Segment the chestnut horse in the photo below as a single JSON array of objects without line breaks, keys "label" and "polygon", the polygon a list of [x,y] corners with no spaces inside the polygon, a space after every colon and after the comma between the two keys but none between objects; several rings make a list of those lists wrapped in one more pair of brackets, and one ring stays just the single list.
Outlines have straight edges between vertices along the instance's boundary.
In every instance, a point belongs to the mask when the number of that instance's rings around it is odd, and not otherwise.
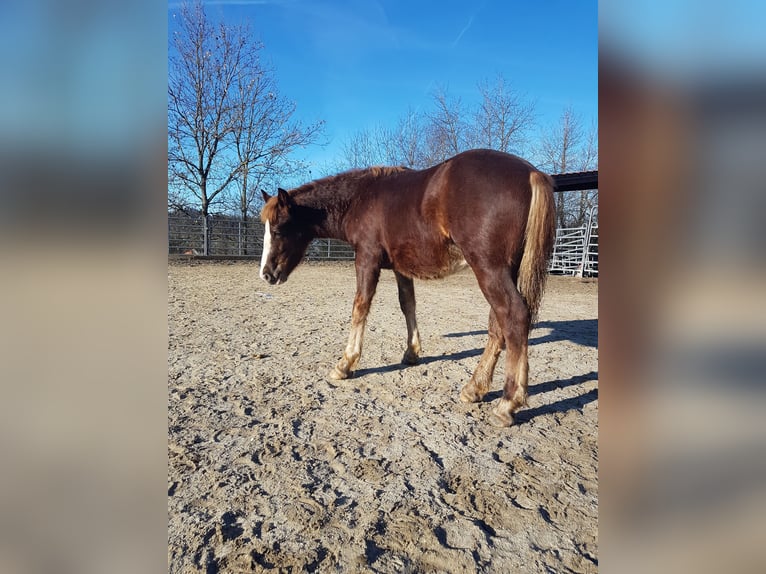
[{"label": "chestnut horse", "polygon": [[382,268],[392,269],[396,277],[400,306],[407,323],[407,340],[403,363],[416,364],[421,348],[415,313],[414,279],[441,278],[469,265],[490,307],[487,344],[471,380],[462,388],[459,398],[465,402],[481,401],[489,390],[498,356],[503,348],[507,348],[504,393],[494,410],[493,423],[503,426],[512,425],[514,412],[526,404],[528,372],[527,346],[529,330],[540,304],[555,234],[553,180],[519,157],[492,150],[471,150],[458,155],[426,170],[412,170],[401,167],[378,167],[350,171],[311,182],[288,192],[280,188],[274,198],[262,191],[265,203],[261,216],[266,232],[259,276],[273,285],[283,283],[300,262],[313,238],[336,238],[350,243],[355,249],[356,288],[349,339],[344,354],[329,376],[335,380],[348,378],[359,361],[367,315]]}]

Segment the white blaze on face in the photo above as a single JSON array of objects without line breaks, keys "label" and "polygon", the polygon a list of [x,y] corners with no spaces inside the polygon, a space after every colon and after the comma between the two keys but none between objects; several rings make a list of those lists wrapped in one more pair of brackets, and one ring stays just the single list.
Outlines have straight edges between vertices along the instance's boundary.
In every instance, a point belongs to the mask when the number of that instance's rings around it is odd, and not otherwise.
[{"label": "white blaze on face", "polygon": [[265,230],[263,244],[263,250],[261,259],[260,270],[260,277],[265,280],[263,273],[270,250],[271,246],[271,242],[270,227],[268,220],[265,224]]}]

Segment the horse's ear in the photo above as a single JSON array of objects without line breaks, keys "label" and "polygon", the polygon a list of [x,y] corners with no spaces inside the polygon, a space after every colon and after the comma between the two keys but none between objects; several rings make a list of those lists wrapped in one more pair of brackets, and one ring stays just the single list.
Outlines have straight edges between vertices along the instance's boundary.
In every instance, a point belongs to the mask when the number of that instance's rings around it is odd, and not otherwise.
[{"label": "horse's ear", "polygon": [[293,202],[291,197],[286,190],[282,189],[283,188],[278,188],[278,206],[288,208],[292,206]]},{"label": "horse's ear", "polygon": [[266,191],[262,190],[260,190],[261,192],[265,203],[267,203],[271,198]]}]

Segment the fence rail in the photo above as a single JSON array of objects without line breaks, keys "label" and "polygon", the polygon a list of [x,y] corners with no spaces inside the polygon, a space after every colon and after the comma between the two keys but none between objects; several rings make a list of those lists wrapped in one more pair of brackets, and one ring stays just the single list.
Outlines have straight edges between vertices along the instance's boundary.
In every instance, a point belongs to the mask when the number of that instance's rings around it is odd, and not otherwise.
[{"label": "fence rail", "polygon": [[[589,213],[588,223],[582,227],[557,229],[553,255],[549,267],[551,273],[589,277],[598,275],[598,226],[595,208]],[[207,223],[208,239],[208,255],[223,256],[240,256],[260,258],[263,246],[264,225],[259,221],[240,221],[210,216]],[[204,255],[204,220],[200,217],[168,216],[168,254]],[[347,243],[333,239],[317,239],[310,244],[305,258],[311,260],[354,260],[354,249]]]}]

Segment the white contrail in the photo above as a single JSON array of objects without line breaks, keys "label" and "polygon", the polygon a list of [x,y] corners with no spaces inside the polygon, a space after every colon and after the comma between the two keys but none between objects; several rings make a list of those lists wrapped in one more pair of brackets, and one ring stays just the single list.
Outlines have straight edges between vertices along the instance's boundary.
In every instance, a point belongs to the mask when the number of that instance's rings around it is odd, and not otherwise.
[{"label": "white contrail", "polygon": [[475,14],[472,14],[468,22],[465,26],[460,32],[456,38],[452,43],[452,48],[456,47],[458,43],[459,43],[463,36],[471,26],[474,20]]}]

